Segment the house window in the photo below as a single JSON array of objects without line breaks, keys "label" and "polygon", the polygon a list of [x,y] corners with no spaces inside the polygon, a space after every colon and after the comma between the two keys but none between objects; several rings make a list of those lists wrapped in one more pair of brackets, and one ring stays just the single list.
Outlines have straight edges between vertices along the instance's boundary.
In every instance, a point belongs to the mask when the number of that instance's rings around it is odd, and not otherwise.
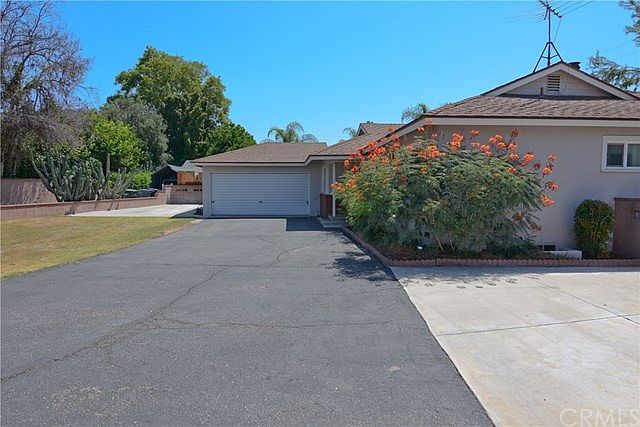
[{"label": "house window", "polygon": [[614,171],[640,171],[640,136],[605,136],[603,142],[602,165],[602,170],[607,172]]}]

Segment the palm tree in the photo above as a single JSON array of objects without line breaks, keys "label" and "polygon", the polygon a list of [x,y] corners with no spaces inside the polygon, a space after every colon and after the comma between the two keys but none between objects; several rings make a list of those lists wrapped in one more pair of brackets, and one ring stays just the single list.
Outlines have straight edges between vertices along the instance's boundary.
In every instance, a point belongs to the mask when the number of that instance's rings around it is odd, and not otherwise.
[{"label": "palm tree", "polygon": [[403,110],[401,117],[401,122],[406,122],[414,120],[418,118],[427,112],[429,108],[426,103],[420,102],[413,106],[408,107]]},{"label": "palm tree", "polygon": [[285,128],[273,127],[268,131],[268,139],[263,142],[293,143],[317,142],[318,140],[313,134],[304,134],[304,129],[298,122],[294,121],[288,124]]},{"label": "palm tree", "polygon": [[349,137],[349,139],[355,138],[357,136],[358,132],[358,130],[351,127],[347,127],[343,129],[343,133],[346,133]]}]

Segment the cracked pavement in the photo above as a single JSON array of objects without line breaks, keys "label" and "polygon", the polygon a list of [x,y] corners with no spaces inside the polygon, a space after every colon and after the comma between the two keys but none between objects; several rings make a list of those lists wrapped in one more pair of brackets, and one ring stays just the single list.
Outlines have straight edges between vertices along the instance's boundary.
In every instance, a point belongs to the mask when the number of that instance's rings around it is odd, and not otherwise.
[{"label": "cracked pavement", "polygon": [[121,251],[2,281],[2,425],[77,424],[206,424],[227,425],[250,424],[370,424],[491,425],[487,415],[429,331],[398,282],[383,266],[363,253],[342,233],[322,230],[314,219],[232,219],[204,221],[178,232]]}]

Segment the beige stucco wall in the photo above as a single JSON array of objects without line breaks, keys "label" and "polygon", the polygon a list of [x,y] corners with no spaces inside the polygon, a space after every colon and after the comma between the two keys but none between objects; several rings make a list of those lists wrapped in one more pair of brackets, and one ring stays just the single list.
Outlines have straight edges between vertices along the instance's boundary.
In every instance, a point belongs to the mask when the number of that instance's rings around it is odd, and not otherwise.
[{"label": "beige stucco wall", "polygon": [[[555,202],[554,206],[544,209],[538,216],[543,229],[535,238],[536,243],[546,243],[572,247],[575,239],[571,233],[574,210],[583,199],[599,199],[612,204],[614,197],[640,197],[640,172],[605,172],[601,171],[603,136],[618,135],[640,135],[640,128],[564,127],[518,126],[519,135],[517,142],[521,153],[531,151],[535,153],[537,159],[544,159],[552,153],[558,156],[552,177],[560,186],[559,191],[551,196]],[[513,128],[490,126],[473,126],[480,132],[479,141],[486,140],[490,135],[501,134],[507,139]],[[453,132],[459,132],[468,137],[472,127],[450,126],[438,126],[441,133],[440,141],[447,141]],[[413,140],[410,134],[408,139]]]},{"label": "beige stucco wall", "polygon": [[321,166],[320,162],[312,162],[306,166],[270,166],[266,167],[260,166],[227,166],[221,167],[203,166],[203,212],[204,216],[211,216],[211,173],[293,173],[308,172],[310,175],[310,212],[311,216],[318,216],[320,212],[319,196],[321,188]]}]

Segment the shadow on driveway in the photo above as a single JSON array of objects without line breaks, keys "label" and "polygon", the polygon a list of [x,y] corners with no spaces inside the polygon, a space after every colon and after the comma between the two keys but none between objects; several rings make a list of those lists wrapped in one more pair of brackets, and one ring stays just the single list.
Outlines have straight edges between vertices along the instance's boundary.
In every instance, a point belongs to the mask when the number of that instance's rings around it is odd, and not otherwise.
[{"label": "shadow on driveway", "polygon": [[2,425],[134,424],[171,425],[491,425],[487,415],[430,332],[404,291],[384,267],[361,251],[339,231],[324,231],[314,219],[305,218],[204,220],[182,230],[121,251],[3,281],[1,302],[2,330]]},{"label": "shadow on driveway", "polygon": [[378,261],[364,254],[360,251],[353,250],[344,252],[341,256],[336,257],[332,265],[339,273],[340,276],[348,278],[363,279],[372,282],[379,282],[393,280],[395,279],[389,269]]}]

